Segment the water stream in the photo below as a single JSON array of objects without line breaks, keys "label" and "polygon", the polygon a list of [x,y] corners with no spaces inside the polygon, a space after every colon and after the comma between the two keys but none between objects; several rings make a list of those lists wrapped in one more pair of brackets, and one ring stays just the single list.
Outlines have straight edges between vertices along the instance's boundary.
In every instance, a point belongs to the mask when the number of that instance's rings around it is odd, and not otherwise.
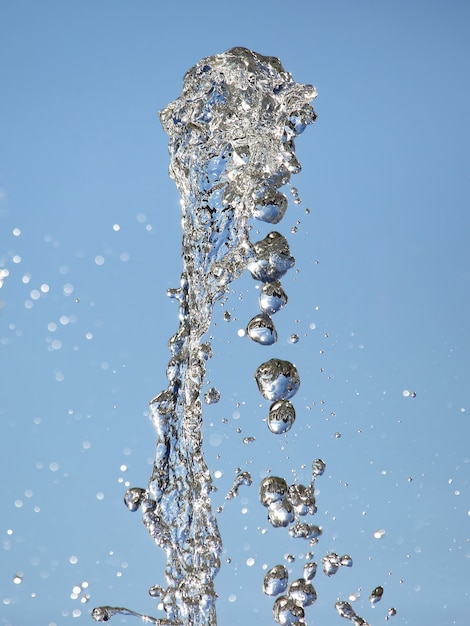
[{"label": "water stream", "polygon": [[[202,451],[202,387],[212,347],[205,337],[210,326],[214,304],[226,295],[230,285],[246,268],[260,285],[259,312],[247,324],[247,335],[260,345],[272,345],[278,339],[273,317],[288,301],[280,280],[294,264],[286,238],[273,229],[262,241],[252,242],[249,237],[250,223],[254,218],[275,226],[283,217],[289,203],[281,190],[301,168],[295,156],[295,138],[317,117],[310,103],[317,96],[313,86],[296,83],[277,58],[263,56],[243,48],[237,48],[202,60],[185,74],[181,95],[160,113],[161,122],[169,137],[170,173],[181,195],[183,237],[182,242],[183,268],[179,287],[167,293],[179,302],[179,327],[169,341],[170,357],[166,373],[169,385],[150,402],[151,417],[157,433],[155,460],[147,488],[130,488],[124,498],[130,511],[140,511],[149,534],[166,553],[166,588],[152,587],[149,594],[159,598],[166,614],[162,619],[145,616],[125,608],[104,606],[92,610],[95,621],[107,621],[115,614],[135,615],[150,623],[163,625],[216,626],[214,579],[219,571],[222,542],[211,503],[212,481]],[[269,476],[260,484],[260,501],[268,510],[268,519],[274,527],[290,526],[289,535],[309,540],[313,546],[322,530],[299,517],[315,514],[314,480],[323,473],[324,463],[318,459],[313,463],[311,484],[288,486],[284,478]],[[292,363],[279,357],[261,363],[254,374],[261,395],[272,404],[268,419],[269,430],[276,435],[287,432],[295,421],[295,409],[291,401],[300,386],[300,374]],[[310,581],[316,570],[316,563],[306,563],[304,577],[291,583],[287,593],[274,600],[274,619],[281,624],[293,624],[304,617],[304,607],[313,603],[317,595]],[[278,565],[269,571],[262,587],[268,595],[277,595],[287,588],[286,569]],[[239,484],[251,484],[251,476],[242,476],[227,497],[235,497]],[[217,389],[213,389],[205,401],[216,401]],[[322,568],[334,566],[332,554]]]}]

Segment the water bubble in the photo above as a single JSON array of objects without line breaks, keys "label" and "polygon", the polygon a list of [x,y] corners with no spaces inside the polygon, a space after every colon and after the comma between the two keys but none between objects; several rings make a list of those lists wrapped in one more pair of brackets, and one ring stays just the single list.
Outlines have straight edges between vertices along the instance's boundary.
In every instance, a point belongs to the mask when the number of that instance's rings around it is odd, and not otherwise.
[{"label": "water bubble", "polygon": [[127,490],[124,496],[124,502],[128,509],[132,512],[137,511],[141,505],[146,495],[146,490],[141,488],[134,487]]},{"label": "water bubble", "polygon": [[311,583],[302,578],[294,581],[289,585],[287,596],[292,599],[298,604],[303,607],[312,605],[317,599],[317,594],[315,589]]},{"label": "water bubble", "polygon": [[295,334],[291,334],[289,338],[289,342],[293,344],[294,344],[298,343],[299,339],[299,335]]},{"label": "water bubble", "polygon": [[369,599],[370,604],[375,604],[381,600],[383,595],[384,590],[382,586],[377,586],[371,593]]},{"label": "water bubble", "polygon": [[212,404],[219,402],[220,398],[220,392],[215,388],[213,387],[207,391],[204,395],[204,399],[205,403],[209,405]]},{"label": "water bubble", "polygon": [[273,596],[282,594],[286,591],[288,583],[288,573],[286,568],[283,564],[274,566],[271,570],[269,570],[266,574],[263,581],[263,592],[267,595]]},{"label": "water bubble", "polygon": [[276,231],[272,231],[264,239],[253,244],[255,259],[247,264],[247,268],[251,273],[253,278],[264,283],[270,283],[280,278],[294,265],[295,261],[294,257],[290,255],[289,245],[285,237]]},{"label": "water bubble", "polygon": [[288,400],[298,391],[300,384],[300,379],[296,367],[290,362],[274,358],[260,365],[255,373],[255,378],[260,392],[264,398],[271,401],[275,401],[283,399]]},{"label": "water bubble", "polygon": [[153,586],[149,588],[149,595],[154,598],[160,597],[164,597],[163,596],[165,592],[163,588],[161,586],[157,585],[153,585]]},{"label": "water bubble", "polygon": [[256,342],[263,345],[271,345],[277,341],[277,333],[271,318],[266,313],[261,313],[251,319],[247,326],[246,332],[251,339]]},{"label": "water bubble", "polygon": [[340,559],[340,565],[343,566],[348,567],[352,567],[353,563],[351,556],[347,555],[343,555]]},{"label": "water bubble", "polygon": [[295,420],[296,416],[294,406],[287,400],[278,400],[271,405],[267,420],[267,424],[270,431],[275,434],[284,434],[290,430]]},{"label": "water bubble", "polygon": [[259,305],[262,312],[266,314],[271,315],[277,312],[287,304],[288,298],[283,289],[280,282],[276,280],[262,285],[261,292],[259,298]]},{"label": "water bubble", "polygon": [[274,476],[269,476],[261,480],[259,492],[260,501],[263,506],[268,507],[272,504],[283,500],[288,490],[288,486],[286,482],[283,478]]},{"label": "water bubble", "polygon": [[322,568],[324,572],[327,576],[331,576],[337,573],[340,566],[340,559],[336,553],[331,553],[322,558]]},{"label": "water bubble", "polygon": [[294,624],[300,620],[303,620],[305,613],[304,609],[292,599],[284,596],[282,596],[276,600],[274,604],[273,611],[274,620],[282,626],[294,626]]},{"label": "water bubble", "polygon": [[303,578],[308,581],[313,579],[315,577],[317,569],[317,563],[313,562],[309,562],[304,565],[303,570]]}]

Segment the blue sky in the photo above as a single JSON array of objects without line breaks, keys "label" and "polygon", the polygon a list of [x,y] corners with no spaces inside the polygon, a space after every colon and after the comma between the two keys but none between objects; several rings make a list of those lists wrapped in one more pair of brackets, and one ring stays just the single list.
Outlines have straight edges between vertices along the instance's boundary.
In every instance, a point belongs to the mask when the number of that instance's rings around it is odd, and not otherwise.
[{"label": "blue sky", "polygon": [[[297,140],[297,154],[304,171],[293,179],[304,202],[291,206],[277,229],[288,237],[297,264],[283,282],[290,302],[276,320],[280,341],[272,348],[250,345],[236,334],[257,311],[255,284],[243,276],[223,308],[217,304],[212,330],[214,353],[207,379],[222,392],[221,402],[207,408],[204,429],[208,467],[222,473],[213,504],[221,505],[239,466],[252,472],[255,483],[227,504],[219,519],[228,563],[217,578],[219,624],[272,623],[271,602],[260,592],[264,571],[293,553],[292,578],[300,575],[305,549],[282,530],[269,530],[256,491],[265,469],[302,481],[313,458],[324,457],[328,469],[319,482],[317,523],[324,528],[316,559],[329,551],[352,555],[355,565],[328,579],[320,572],[314,580],[319,601],[307,611],[307,623],[341,623],[333,603],[361,590],[355,609],[373,625],[382,622],[390,606],[398,610],[391,624],[466,624],[468,600],[469,354],[469,152],[468,3],[461,1],[348,1],[280,3],[276,0],[171,4],[144,1],[0,2],[0,271],[4,277],[0,295],[0,423],[1,493],[0,622],[2,626],[89,624],[93,605],[123,605],[140,612],[158,613],[146,589],[163,581],[164,560],[138,519],[121,504],[126,485],[146,486],[155,438],[146,414],[148,401],[164,387],[168,339],[177,327],[177,310],[164,291],[177,285],[181,268],[179,199],[168,174],[167,141],[156,114],[180,93],[183,73],[202,58],[239,45],[279,58],[297,81],[316,85],[318,121]],[[269,434],[251,371],[274,354],[295,361],[303,383],[296,397],[297,420],[287,439]],[[367,596],[378,584],[385,587],[383,600],[371,610]],[[71,598],[73,587],[85,583],[77,599]],[[287,340],[294,331],[301,339],[295,346]],[[226,308],[233,314],[229,325],[222,320]]]}]

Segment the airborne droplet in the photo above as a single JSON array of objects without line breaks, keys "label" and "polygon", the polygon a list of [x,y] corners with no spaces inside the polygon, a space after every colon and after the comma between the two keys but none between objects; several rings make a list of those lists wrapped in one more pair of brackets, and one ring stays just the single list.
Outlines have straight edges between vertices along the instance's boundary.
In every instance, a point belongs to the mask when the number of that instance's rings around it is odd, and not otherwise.
[{"label": "airborne droplet", "polygon": [[382,586],[379,586],[374,589],[370,595],[369,600],[371,604],[375,604],[381,600],[383,595],[384,590]]},{"label": "airborne droplet", "polygon": [[250,272],[253,278],[264,283],[270,283],[282,277],[290,268],[294,266],[295,260],[290,254],[289,246],[286,237],[275,231],[271,231],[264,239],[253,244],[253,248],[256,258],[247,264],[247,268]]},{"label": "airborne droplet", "polygon": [[288,573],[286,567],[283,565],[277,565],[268,571],[263,580],[263,592],[267,595],[273,596],[283,594],[287,588],[288,580]]},{"label": "airborne droplet", "polygon": [[296,367],[288,361],[277,359],[273,359],[260,365],[255,373],[255,378],[260,392],[264,398],[271,401],[275,401],[283,399],[288,400],[298,391],[300,384],[300,378]]},{"label": "airborne droplet", "polygon": [[315,589],[311,583],[303,579],[297,579],[290,584],[287,596],[295,600],[295,602],[303,607],[312,605],[317,599],[317,594]]},{"label": "airborne droplet", "polygon": [[141,488],[134,487],[127,490],[124,496],[124,502],[129,510],[132,512],[136,512],[138,510],[146,496],[146,490]]},{"label": "airborne droplet", "polygon": [[277,312],[287,304],[288,298],[281,285],[280,281],[276,280],[271,282],[263,284],[259,298],[259,304],[260,308],[263,313],[271,315]]},{"label": "airborne droplet", "polygon": [[287,400],[278,400],[271,405],[267,420],[267,424],[270,431],[275,434],[284,434],[290,430],[295,420],[295,410],[293,405]]},{"label": "airborne droplet", "polygon": [[251,340],[263,345],[271,345],[277,341],[277,333],[271,318],[267,314],[261,313],[252,318],[248,324],[246,331]]}]

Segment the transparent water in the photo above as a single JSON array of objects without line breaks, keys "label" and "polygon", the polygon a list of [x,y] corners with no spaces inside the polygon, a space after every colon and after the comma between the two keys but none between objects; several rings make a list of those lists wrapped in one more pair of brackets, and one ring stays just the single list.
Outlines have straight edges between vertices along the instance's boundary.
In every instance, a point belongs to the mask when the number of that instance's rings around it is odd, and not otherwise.
[{"label": "transparent water", "polygon": [[[215,303],[225,297],[233,281],[246,269],[260,285],[259,312],[246,323],[246,334],[256,344],[272,346],[277,340],[274,315],[288,303],[280,280],[296,264],[285,237],[273,229],[261,241],[250,241],[250,230],[253,219],[276,225],[285,214],[289,202],[281,189],[289,184],[291,176],[301,170],[295,155],[295,139],[317,117],[310,103],[317,96],[313,86],[296,83],[276,58],[259,55],[244,48],[237,48],[203,60],[185,74],[181,96],[160,112],[161,123],[169,136],[170,174],[181,195],[183,237],[182,242],[183,268],[179,287],[167,291],[179,304],[179,327],[169,341],[170,357],[167,369],[168,386],[150,401],[150,413],[157,435],[155,458],[147,488],[129,488],[123,500],[130,511],[140,511],[148,533],[166,555],[166,589],[154,584],[149,593],[161,602],[165,617],[155,618],[121,607],[97,607],[92,614],[95,621],[107,621],[115,614],[134,615],[149,623],[164,625],[216,626],[215,578],[220,568],[222,542],[210,496],[215,488],[203,455],[202,438],[203,405],[219,402],[220,394],[214,387],[204,394],[202,388],[212,348],[207,338]],[[324,473],[325,463],[317,458],[313,463],[309,485],[290,484],[282,477],[266,476],[259,486],[259,501],[267,510],[267,519],[274,528],[286,527],[290,536],[316,546],[323,530],[311,521],[316,512],[315,481]],[[262,362],[253,374],[261,396],[271,403],[266,423],[272,435],[282,435],[293,428],[296,416],[293,399],[301,384],[301,377],[294,363],[278,357]],[[308,555],[301,578],[289,582],[286,566],[276,563],[259,583],[265,594],[273,597],[273,617],[281,625],[305,624],[305,608],[316,602],[317,594],[312,582],[318,568]],[[320,562],[327,577],[336,573],[341,566],[352,566],[352,558],[329,553]],[[250,486],[253,479],[249,472],[239,472],[225,500],[234,499],[243,485]],[[339,614],[357,624],[366,624],[346,602],[335,605]],[[301,203],[296,187],[291,187],[294,204]]]}]

